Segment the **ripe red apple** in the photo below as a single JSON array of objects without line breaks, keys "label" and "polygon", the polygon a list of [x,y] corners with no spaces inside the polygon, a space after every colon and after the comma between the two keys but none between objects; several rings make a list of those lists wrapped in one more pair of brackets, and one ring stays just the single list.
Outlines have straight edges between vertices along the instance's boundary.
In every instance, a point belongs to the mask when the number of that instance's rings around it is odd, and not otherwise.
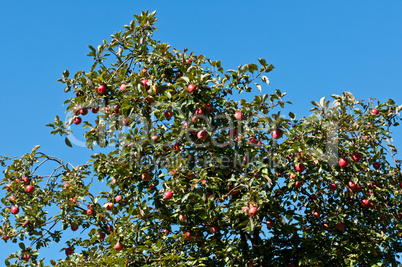
[{"label": "ripe red apple", "polygon": [[353,191],[356,193],[359,193],[361,190],[361,186],[360,185],[356,185],[354,189],[353,187]]},{"label": "ripe red apple", "polygon": [[187,220],[187,216],[180,214],[179,217],[179,221],[184,222]]},{"label": "ripe red apple", "polygon": [[109,225],[108,224],[106,229],[108,233],[114,232],[112,231],[114,230],[113,226]]},{"label": "ripe red apple", "polygon": [[373,115],[378,115],[379,112],[378,109],[372,108],[374,109],[371,109],[370,113]]},{"label": "ripe red apple", "polygon": [[91,112],[93,113],[97,113],[99,111],[99,107],[97,106],[93,107],[91,107]]},{"label": "ripe red apple", "polygon": [[100,240],[101,239],[104,239],[106,235],[104,234],[106,233],[101,232],[99,235]]},{"label": "ripe red apple", "polygon": [[204,112],[202,108],[196,108],[195,113],[195,114],[200,116],[204,115]]},{"label": "ripe red apple", "polygon": [[116,203],[118,203],[122,201],[123,197],[121,195],[117,195],[115,198]]},{"label": "ripe red apple", "polygon": [[192,62],[192,60],[188,58],[188,59],[185,60],[186,65],[187,64],[191,64]]},{"label": "ripe red apple", "polygon": [[266,222],[266,224],[268,228],[272,228],[274,225],[273,221],[269,220]]},{"label": "ripe red apple", "polygon": [[123,82],[120,86],[120,91],[125,92],[126,88],[126,86]]},{"label": "ripe red apple", "polygon": [[354,162],[359,162],[360,161],[362,157],[360,153],[356,152],[354,154],[353,152],[352,159]]},{"label": "ripe red apple", "polygon": [[346,227],[344,223],[340,221],[338,221],[336,225],[336,227],[338,230],[343,231]]},{"label": "ripe red apple", "polygon": [[181,147],[183,145],[181,143],[177,143],[173,145],[173,150],[177,151],[181,151]]},{"label": "ripe red apple", "polygon": [[196,90],[196,86],[193,84],[189,84],[187,88],[187,91],[191,93],[195,92]]},{"label": "ripe red apple", "polygon": [[241,121],[243,118],[243,114],[242,113],[238,111],[238,113],[237,111],[234,115],[235,119]]},{"label": "ripe red apple", "polygon": [[317,200],[317,196],[315,194],[311,194],[313,195],[310,195],[310,198],[314,200]]},{"label": "ripe red apple", "polygon": [[73,120],[74,124],[79,125],[82,121],[83,120],[79,117],[75,117]]},{"label": "ripe red apple", "polygon": [[15,215],[19,213],[19,207],[18,206],[15,206],[11,207],[11,208],[10,212]]},{"label": "ripe red apple", "polygon": [[161,232],[165,235],[169,235],[169,230],[165,229]]},{"label": "ripe red apple", "polygon": [[329,224],[327,222],[323,224],[324,229],[328,229],[329,228]]},{"label": "ripe red apple", "polygon": [[237,136],[237,130],[232,128],[232,129],[229,130],[229,133],[230,137],[234,138],[235,137]]},{"label": "ripe red apple", "polygon": [[33,193],[35,189],[33,185],[27,185],[25,189],[26,192],[29,193]]},{"label": "ripe red apple", "polygon": [[143,68],[145,69],[142,69],[142,72],[145,74],[147,74],[148,70],[147,72],[147,69]]},{"label": "ripe red apple", "polygon": [[169,110],[168,110],[164,112],[164,115],[167,120],[170,120],[173,115],[173,113]]},{"label": "ripe red apple", "polygon": [[214,226],[210,227],[210,232],[213,234],[217,232],[218,232],[218,227]]},{"label": "ripe red apple", "polygon": [[86,214],[90,216],[94,214],[94,211],[92,209],[88,208],[86,211]]},{"label": "ripe red apple", "polygon": [[24,184],[28,185],[30,181],[29,182],[29,178],[25,176],[25,177],[22,178],[22,180],[24,183]]},{"label": "ripe red apple", "polygon": [[187,241],[191,239],[191,235],[190,232],[186,231],[183,233],[184,239],[186,241]]},{"label": "ripe red apple", "polygon": [[370,206],[370,201],[367,199],[363,199],[361,202],[362,206],[365,208]]},{"label": "ripe red apple", "polygon": [[303,163],[299,163],[295,165],[295,169],[296,171],[301,173],[302,172],[305,170],[305,167]]},{"label": "ripe red apple", "polygon": [[238,190],[236,186],[232,185],[229,187],[229,192],[232,196],[233,195],[237,194],[239,190]]},{"label": "ripe red apple", "polygon": [[348,183],[349,187],[353,189],[356,185],[355,184],[353,181],[349,181]]},{"label": "ripe red apple", "polygon": [[174,196],[173,195],[172,191],[168,191],[164,193],[163,199],[169,200],[170,199]]},{"label": "ripe red apple", "polygon": [[148,81],[147,79],[143,79],[142,81],[141,79],[141,83],[147,90],[149,88]]},{"label": "ripe red apple", "polygon": [[114,205],[112,204],[114,203],[109,202],[108,203],[107,202],[105,206],[106,208],[106,209],[110,211],[111,210],[112,210]]},{"label": "ripe red apple", "polygon": [[87,108],[81,108],[79,111],[80,114],[83,115],[87,115],[88,113],[88,112]]},{"label": "ripe red apple", "polygon": [[113,112],[114,114],[118,114],[120,110],[120,105],[116,104],[114,107]]},{"label": "ripe red apple", "polygon": [[282,134],[280,130],[279,129],[275,129],[271,134],[274,139],[277,139],[281,138]]},{"label": "ripe red apple", "polygon": [[302,186],[302,182],[300,181],[296,181],[294,185],[296,189],[300,188]]},{"label": "ripe red apple", "polygon": [[68,256],[73,254],[74,252],[74,248],[70,247],[65,249],[65,254]]},{"label": "ripe red apple", "polygon": [[342,158],[338,160],[340,161],[338,162],[340,167],[342,168],[346,168],[348,165],[348,160],[346,158]]},{"label": "ripe red apple", "polygon": [[74,223],[71,225],[71,230],[74,231],[75,231],[79,228],[78,224]]},{"label": "ripe red apple", "polygon": [[289,174],[289,178],[292,179],[294,179],[296,176],[296,174],[292,172],[292,173]]},{"label": "ripe red apple", "polygon": [[248,211],[249,215],[253,217],[257,215],[258,211],[258,209],[252,205],[251,204]]},{"label": "ripe red apple", "polygon": [[149,173],[146,172],[141,175],[143,176],[141,176],[143,181],[149,181],[151,179],[151,175],[150,177]]},{"label": "ripe red apple", "polygon": [[318,218],[320,216],[319,212],[315,211],[314,212],[313,210],[312,215],[314,218]]},{"label": "ripe red apple", "polygon": [[381,165],[379,162],[374,162],[373,165],[374,169],[379,169]]},{"label": "ripe red apple", "polygon": [[333,183],[329,185],[329,189],[333,192],[336,190],[337,186],[335,183]]},{"label": "ripe red apple", "polygon": [[207,109],[209,113],[213,113],[213,104],[209,103],[208,102],[205,106]]},{"label": "ripe red apple", "polygon": [[106,94],[107,90],[105,85],[101,85],[97,88],[97,92],[102,95]]},{"label": "ripe red apple", "polygon": [[23,255],[22,255],[21,259],[25,261],[26,262],[28,262],[30,260],[31,256],[30,254],[25,254]]},{"label": "ripe red apple", "polygon": [[10,201],[13,202],[15,201],[15,199],[14,195],[11,195],[9,198]]},{"label": "ripe red apple", "polygon": [[208,136],[208,132],[204,130],[202,130],[198,132],[197,135],[198,139],[203,140],[205,140]]},{"label": "ripe red apple", "polygon": [[122,243],[119,242],[115,244],[114,249],[117,251],[121,251],[123,248],[124,247]]},{"label": "ripe red apple", "polygon": [[2,238],[2,239],[6,241],[10,238],[6,235],[3,235]]}]

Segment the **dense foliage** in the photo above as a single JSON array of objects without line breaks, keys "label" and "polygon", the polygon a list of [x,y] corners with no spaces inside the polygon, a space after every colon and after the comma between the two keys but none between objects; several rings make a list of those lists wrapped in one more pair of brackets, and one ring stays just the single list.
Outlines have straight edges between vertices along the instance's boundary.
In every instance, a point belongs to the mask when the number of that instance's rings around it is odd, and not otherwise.
[{"label": "dense foliage", "polygon": [[[65,123],[57,116],[51,125],[52,133],[64,136],[66,144],[70,146],[74,128],[85,128],[86,147],[98,150],[86,164],[74,166],[57,158],[38,152],[39,146],[21,157],[1,157],[1,163],[6,169],[0,184],[5,193],[2,201],[0,232],[5,242],[19,242],[21,250],[5,259],[7,266],[42,266],[41,248],[60,241],[65,242],[65,257],[51,260],[53,265],[81,266],[355,266],[396,265],[398,253],[402,252],[401,174],[397,151],[392,142],[390,127],[398,125],[400,108],[391,100],[381,104],[378,100],[359,101],[349,92],[332,96],[332,102],[323,98],[318,102],[313,101],[312,116],[298,119],[294,113],[283,114],[290,106],[281,90],[268,90],[269,80],[265,75],[275,68],[263,59],[258,60],[259,64],[247,64],[232,70],[223,70],[220,61],[213,61],[201,55],[173,49],[167,44],[152,39],[156,21],[155,13],[142,12],[122,31],[114,34],[109,42],[105,41],[87,55],[95,59],[90,71],[79,71],[71,77],[66,70],[60,81],[66,85],[65,91],[69,97],[65,102],[69,116]],[[252,101],[232,99],[242,92],[250,92],[255,89],[271,92],[256,96]],[[97,178],[105,190],[98,192],[92,187]]]}]

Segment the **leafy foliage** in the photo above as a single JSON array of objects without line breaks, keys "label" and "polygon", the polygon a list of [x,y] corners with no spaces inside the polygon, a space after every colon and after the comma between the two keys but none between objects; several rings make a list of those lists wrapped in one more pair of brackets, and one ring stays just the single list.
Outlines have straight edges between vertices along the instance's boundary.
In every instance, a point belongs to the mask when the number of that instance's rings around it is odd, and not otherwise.
[{"label": "leafy foliage", "polygon": [[[59,81],[66,85],[65,91],[70,97],[65,102],[70,117],[64,122],[56,115],[54,123],[48,124],[54,134],[65,136],[66,145],[73,146],[71,125],[85,129],[86,146],[92,150],[96,145],[105,149],[94,154],[88,163],[75,167],[57,158],[38,152],[39,147],[19,158],[1,157],[1,163],[7,167],[0,185],[7,191],[1,212],[3,222],[0,228],[4,241],[20,242],[20,250],[5,259],[6,266],[44,266],[39,250],[70,235],[65,248],[66,258],[52,260],[52,265],[141,266],[294,266],[356,266],[395,265],[402,248],[402,229],[400,207],[402,182],[397,150],[392,144],[390,127],[398,125],[400,108],[391,99],[383,104],[372,98],[369,102],[357,100],[350,92],[332,96],[332,102],[323,98],[318,102],[312,101],[314,115],[296,120],[296,114],[289,112],[289,119],[281,114],[288,103],[280,90],[256,96],[251,102],[245,100],[235,101],[230,96],[255,89],[267,91],[261,84],[269,86],[267,74],[275,68],[263,59],[258,59],[259,64],[246,64],[234,70],[224,70],[220,61],[213,61],[201,55],[173,49],[167,44],[152,39],[156,20],[155,13],[143,12],[121,31],[114,34],[110,42],[105,41],[96,48],[90,46],[89,56],[95,60],[89,72],[79,71],[71,78],[67,69]],[[93,192],[93,176],[103,183],[107,191]],[[38,170],[47,164],[57,165],[49,175],[41,175]],[[86,120],[89,108],[96,118],[92,121]],[[13,207],[19,207],[19,213],[9,214]],[[34,186],[34,192],[27,189],[29,184]],[[79,231],[71,237],[70,229]]]}]

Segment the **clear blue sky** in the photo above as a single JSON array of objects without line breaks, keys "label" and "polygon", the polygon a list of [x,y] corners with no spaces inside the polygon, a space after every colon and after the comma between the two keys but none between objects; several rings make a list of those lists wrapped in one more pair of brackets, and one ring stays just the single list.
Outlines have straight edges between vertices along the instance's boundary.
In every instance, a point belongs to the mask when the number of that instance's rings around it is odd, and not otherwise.
[{"label": "clear blue sky", "polygon": [[[43,126],[53,121],[55,114],[64,115],[62,104],[66,96],[63,91],[63,85],[56,82],[66,68],[72,73],[81,70],[88,70],[92,62],[86,55],[89,51],[88,45],[96,46],[132,20],[132,15],[144,10],[157,10],[157,32],[155,37],[180,49],[184,47],[215,60],[221,60],[225,68],[235,68],[241,64],[257,62],[257,58],[265,58],[277,68],[269,74],[271,85],[266,92],[278,88],[288,93],[287,100],[292,101],[295,113],[306,117],[311,106],[310,101],[349,90],[359,99],[378,98],[382,101],[391,98],[402,105],[401,81],[402,61],[402,1],[344,1],[247,1],[172,1],[74,1],[3,1],[0,10],[1,37],[0,42],[0,105],[2,112],[0,123],[0,155],[20,155],[30,151],[33,146],[40,144],[43,152],[60,157],[75,164],[85,163],[91,153],[84,148],[76,147],[72,149],[66,146],[62,138],[50,135],[50,128]],[[6,245],[0,240],[0,261],[15,248],[11,245]],[[47,251],[43,256],[54,257],[64,245],[60,244]],[[402,143],[399,137],[402,133],[401,129],[395,131],[395,144],[401,149]]]}]

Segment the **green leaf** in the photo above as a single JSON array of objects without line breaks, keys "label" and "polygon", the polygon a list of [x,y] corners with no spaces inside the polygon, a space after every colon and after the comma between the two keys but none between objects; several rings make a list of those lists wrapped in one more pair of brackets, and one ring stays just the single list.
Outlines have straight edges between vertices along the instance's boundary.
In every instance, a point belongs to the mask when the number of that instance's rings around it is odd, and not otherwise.
[{"label": "green leaf", "polygon": [[69,139],[66,137],[65,140],[66,145],[70,147],[72,147],[72,145]]}]

